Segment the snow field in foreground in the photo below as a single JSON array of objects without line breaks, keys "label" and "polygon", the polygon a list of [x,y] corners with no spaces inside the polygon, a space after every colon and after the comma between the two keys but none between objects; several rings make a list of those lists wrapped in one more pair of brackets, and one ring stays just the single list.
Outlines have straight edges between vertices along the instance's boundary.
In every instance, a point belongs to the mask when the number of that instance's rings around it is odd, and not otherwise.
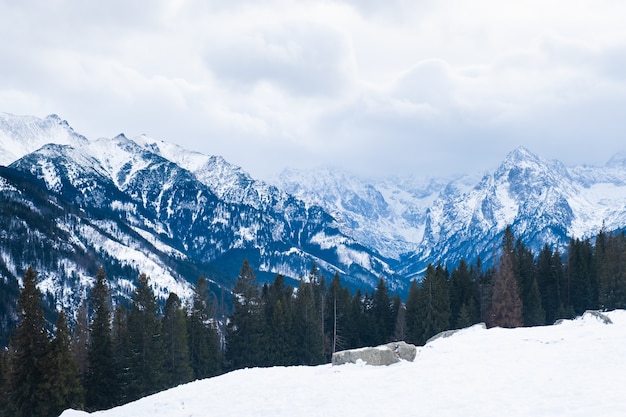
[{"label": "snow field in foreground", "polygon": [[[143,417],[260,416],[355,416],[428,415],[447,416],[534,416],[623,416],[626,411],[626,371],[626,311],[618,310],[606,314],[614,324],[605,324],[591,314],[553,326],[511,329],[485,329],[475,326],[462,330],[447,338],[440,338],[420,348],[414,362],[403,362],[386,367],[375,367],[362,364],[334,366],[253,368],[235,371],[218,377],[189,383],[117,408],[91,414],[104,417],[125,416]],[[86,417],[87,413],[68,410],[61,417]]]}]

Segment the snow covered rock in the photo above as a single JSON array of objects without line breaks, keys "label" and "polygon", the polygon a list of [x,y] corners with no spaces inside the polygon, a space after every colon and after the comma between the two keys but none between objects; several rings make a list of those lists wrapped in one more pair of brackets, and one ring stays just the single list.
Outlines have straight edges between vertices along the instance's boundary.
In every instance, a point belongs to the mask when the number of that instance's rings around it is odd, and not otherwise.
[{"label": "snow covered rock", "polygon": [[375,347],[368,347],[337,352],[332,355],[332,365],[340,365],[348,363],[356,363],[360,360],[369,365],[378,366],[386,366],[401,361],[399,360],[414,361],[417,351],[416,346],[402,341],[400,342],[394,342]]}]

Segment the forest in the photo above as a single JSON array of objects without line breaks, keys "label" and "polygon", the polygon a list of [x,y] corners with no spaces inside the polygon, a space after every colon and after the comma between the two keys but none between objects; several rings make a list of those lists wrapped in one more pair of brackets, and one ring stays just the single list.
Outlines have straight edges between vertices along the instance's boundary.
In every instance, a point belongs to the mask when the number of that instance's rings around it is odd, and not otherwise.
[{"label": "forest", "polygon": [[284,277],[278,274],[272,282],[260,286],[250,265],[244,260],[233,291],[232,310],[226,317],[217,317],[216,298],[209,293],[206,278],[199,279],[192,299],[185,303],[172,292],[163,307],[159,306],[146,275],[141,275],[129,306],[112,306],[105,270],[99,269],[92,292],[80,307],[76,323],[70,331],[64,311],[60,311],[54,328],[47,327],[42,305],[42,295],[37,286],[37,272],[30,267],[25,273],[18,303],[19,321],[12,334],[8,348],[0,356],[0,416],[55,416],[67,408],[94,410],[110,408],[183,383],[246,367],[289,365],[315,365],[329,362],[333,352],[356,347],[373,346],[396,340],[422,345],[439,332],[483,322],[490,327],[513,327],[551,324],[561,318],[572,318],[589,309],[608,310],[626,307],[626,234],[601,232],[592,240],[572,239],[564,255],[546,245],[536,255],[507,229],[504,234],[499,260],[493,267],[484,268],[480,260],[470,264],[462,260],[452,268],[441,265],[429,265],[420,282],[413,281],[406,300],[389,292],[382,277],[373,292],[350,291],[342,282],[338,272],[328,282],[314,264],[296,288],[285,284]]}]

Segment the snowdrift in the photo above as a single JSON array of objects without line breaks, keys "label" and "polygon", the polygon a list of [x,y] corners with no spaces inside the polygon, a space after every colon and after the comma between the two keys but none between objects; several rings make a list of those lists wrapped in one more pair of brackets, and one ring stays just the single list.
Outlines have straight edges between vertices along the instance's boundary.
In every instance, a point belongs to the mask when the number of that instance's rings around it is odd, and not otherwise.
[{"label": "snowdrift", "polygon": [[[361,363],[337,366],[256,368],[236,371],[218,377],[189,383],[117,408],[92,414],[103,417],[132,416],[136,417],[271,416],[372,416],[417,415],[498,417],[503,416],[623,416],[626,409],[624,364],[626,360],[626,311],[620,310],[604,313],[612,323],[607,324],[601,317],[588,313],[576,320],[566,320],[552,326],[511,329],[485,329],[477,325],[433,341],[419,348],[414,362],[402,362],[385,367],[368,366]],[[67,409],[61,417],[84,417],[90,414]]]}]

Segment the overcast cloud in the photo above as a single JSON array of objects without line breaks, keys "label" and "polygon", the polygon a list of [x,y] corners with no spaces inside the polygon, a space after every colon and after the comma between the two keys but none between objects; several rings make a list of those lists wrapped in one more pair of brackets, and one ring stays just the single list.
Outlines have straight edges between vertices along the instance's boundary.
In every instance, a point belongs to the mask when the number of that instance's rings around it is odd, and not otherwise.
[{"label": "overcast cloud", "polygon": [[110,137],[122,132],[132,137],[143,133],[209,154],[218,154],[264,180],[286,167],[338,166],[362,175],[376,176],[398,174],[439,175],[494,169],[510,150],[521,145],[546,158],[560,159],[567,164],[603,164],[615,153],[626,148],[626,3],[608,0],[502,2],[497,0],[457,1],[259,1],[155,0],[133,1],[3,0],[0,7],[0,111],[41,116],[56,112],[87,138]]}]

